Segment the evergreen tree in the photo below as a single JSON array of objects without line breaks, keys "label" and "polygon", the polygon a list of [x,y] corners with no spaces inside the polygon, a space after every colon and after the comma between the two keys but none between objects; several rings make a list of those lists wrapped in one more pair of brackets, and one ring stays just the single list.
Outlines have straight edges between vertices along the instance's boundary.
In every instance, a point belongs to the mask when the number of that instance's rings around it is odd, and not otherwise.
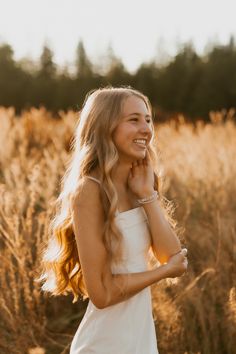
[{"label": "evergreen tree", "polygon": [[44,45],[41,56],[40,57],[40,66],[39,75],[46,78],[54,78],[56,74],[56,66],[54,62],[53,61],[53,53],[51,49],[46,45]]},{"label": "evergreen tree", "polygon": [[46,45],[44,45],[40,59],[40,65],[38,73],[34,76],[34,89],[32,95],[32,100],[36,106],[44,105],[49,109],[54,110],[56,106],[55,102],[57,102],[56,91],[58,82],[57,71],[56,65],[53,60],[53,53],[51,49]]},{"label": "evergreen tree", "polygon": [[107,69],[105,75],[105,82],[106,84],[110,84],[115,86],[122,85],[131,85],[133,84],[132,77],[127,71],[121,59],[116,56],[111,45],[109,45],[107,52],[106,61],[106,65]]},{"label": "evergreen tree", "polygon": [[233,38],[231,37],[228,44],[223,46],[216,46],[208,53],[204,59],[204,71],[202,76],[197,94],[197,102],[196,107],[200,112],[201,115],[208,116],[208,112],[211,110],[219,110],[223,108],[229,109],[230,108],[235,107],[236,97],[236,49]]},{"label": "evergreen tree", "polygon": [[13,56],[14,52],[10,45],[4,43],[0,48],[0,105],[7,106],[14,106],[17,112],[24,106],[28,99],[28,90],[30,79],[30,75],[25,72],[14,60]]},{"label": "evergreen tree", "polygon": [[78,77],[82,77],[84,78],[92,76],[93,71],[92,69],[92,65],[86,53],[83,42],[84,41],[80,40],[76,51],[76,76]]}]

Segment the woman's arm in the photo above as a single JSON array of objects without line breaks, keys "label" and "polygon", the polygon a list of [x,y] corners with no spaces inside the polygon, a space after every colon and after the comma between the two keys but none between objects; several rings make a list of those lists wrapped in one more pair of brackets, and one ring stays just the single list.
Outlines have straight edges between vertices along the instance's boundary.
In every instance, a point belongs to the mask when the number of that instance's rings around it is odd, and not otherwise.
[{"label": "woman's arm", "polygon": [[[152,239],[152,248],[156,257],[161,264],[166,263],[171,256],[177,253],[181,250],[181,246],[178,238],[171,228],[171,227],[164,215],[160,204],[158,200],[153,201],[153,202],[142,205],[144,208],[147,215],[151,233]],[[143,160],[138,160],[134,163],[132,165],[129,176],[128,182],[130,188],[133,192],[140,199],[153,195],[154,191],[154,173],[148,150],[147,149],[146,156]]]},{"label": "woman's arm", "polygon": [[[177,253],[181,250],[181,246],[180,242],[178,238],[171,228],[170,224],[168,222],[165,217],[159,202],[160,201],[156,200],[150,203],[144,204],[143,203],[143,207],[147,215],[149,225],[151,233],[152,239],[152,247],[155,255],[161,264],[167,262],[169,258],[173,255]],[[150,196],[153,192],[149,191]]]},{"label": "woman's arm", "polygon": [[[73,198],[72,205],[72,212],[73,224],[79,256],[86,287],[90,298],[96,307],[101,309],[114,304],[124,301],[142,290],[146,287],[167,277],[173,277],[180,276],[186,269],[185,259],[184,255],[180,253],[172,258],[172,262],[152,270],[138,273],[120,274],[112,274],[108,261],[107,253],[103,241],[104,215],[100,194],[99,185],[86,178],[78,194]],[[120,291],[122,286],[126,291]]]}]

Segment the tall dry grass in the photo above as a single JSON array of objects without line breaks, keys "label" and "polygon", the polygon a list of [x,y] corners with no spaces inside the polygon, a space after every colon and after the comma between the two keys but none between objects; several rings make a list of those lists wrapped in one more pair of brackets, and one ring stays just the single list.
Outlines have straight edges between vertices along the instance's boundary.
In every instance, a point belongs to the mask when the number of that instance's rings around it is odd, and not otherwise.
[{"label": "tall dry grass", "polygon": [[[236,307],[235,260],[236,220],[236,131],[234,112],[211,113],[212,123],[204,125],[201,121],[194,125],[185,122],[184,118],[157,126],[156,132],[161,156],[163,174],[162,189],[167,198],[173,200],[176,206],[176,215],[182,235],[182,239],[189,251],[189,265],[187,274],[173,284],[163,281],[152,287],[154,311],[157,330],[158,346],[161,354],[209,354],[232,354],[235,350]],[[39,253],[42,242],[47,239],[47,232],[52,211],[52,203],[58,194],[60,179],[64,173],[69,152],[69,146],[77,118],[77,113],[59,111],[60,119],[54,120],[46,109],[32,109],[17,118],[13,108],[8,109],[0,108],[0,191],[1,195],[0,212],[0,288],[0,354],[21,354],[25,353],[52,354],[67,353],[73,335],[85,310],[86,303],[72,304],[72,297],[52,298],[43,295],[34,279],[40,262]]]}]

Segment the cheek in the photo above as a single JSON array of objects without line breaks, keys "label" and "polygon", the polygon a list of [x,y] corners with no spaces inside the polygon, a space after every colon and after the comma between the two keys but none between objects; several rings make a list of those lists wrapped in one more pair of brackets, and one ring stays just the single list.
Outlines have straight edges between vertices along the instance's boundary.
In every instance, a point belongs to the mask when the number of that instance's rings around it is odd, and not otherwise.
[{"label": "cheek", "polygon": [[128,144],[130,144],[130,141],[135,137],[137,132],[136,131],[135,127],[131,126],[127,124],[122,124],[119,126],[117,126],[113,134],[113,141],[116,146],[120,149],[122,150],[122,147],[124,147]]},{"label": "cheek", "polygon": [[115,130],[113,136],[113,140],[115,144],[118,144],[124,142],[127,138],[128,133],[127,129],[123,126],[118,126]]}]

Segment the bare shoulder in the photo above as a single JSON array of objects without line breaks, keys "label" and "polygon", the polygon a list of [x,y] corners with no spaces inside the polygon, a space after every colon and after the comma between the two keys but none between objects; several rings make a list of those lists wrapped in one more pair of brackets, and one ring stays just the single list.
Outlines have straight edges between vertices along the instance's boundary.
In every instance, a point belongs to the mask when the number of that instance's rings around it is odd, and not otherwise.
[{"label": "bare shoulder", "polygon": [[72,212],[77,214],[77,211],[87,217],[91,216],[92,217],[96,216],[103,219],[103,207],[102,203],[101,196],[100,184],[86,177],[80,180],[78,187],[76,191],[71,198],[70,201]]}]

